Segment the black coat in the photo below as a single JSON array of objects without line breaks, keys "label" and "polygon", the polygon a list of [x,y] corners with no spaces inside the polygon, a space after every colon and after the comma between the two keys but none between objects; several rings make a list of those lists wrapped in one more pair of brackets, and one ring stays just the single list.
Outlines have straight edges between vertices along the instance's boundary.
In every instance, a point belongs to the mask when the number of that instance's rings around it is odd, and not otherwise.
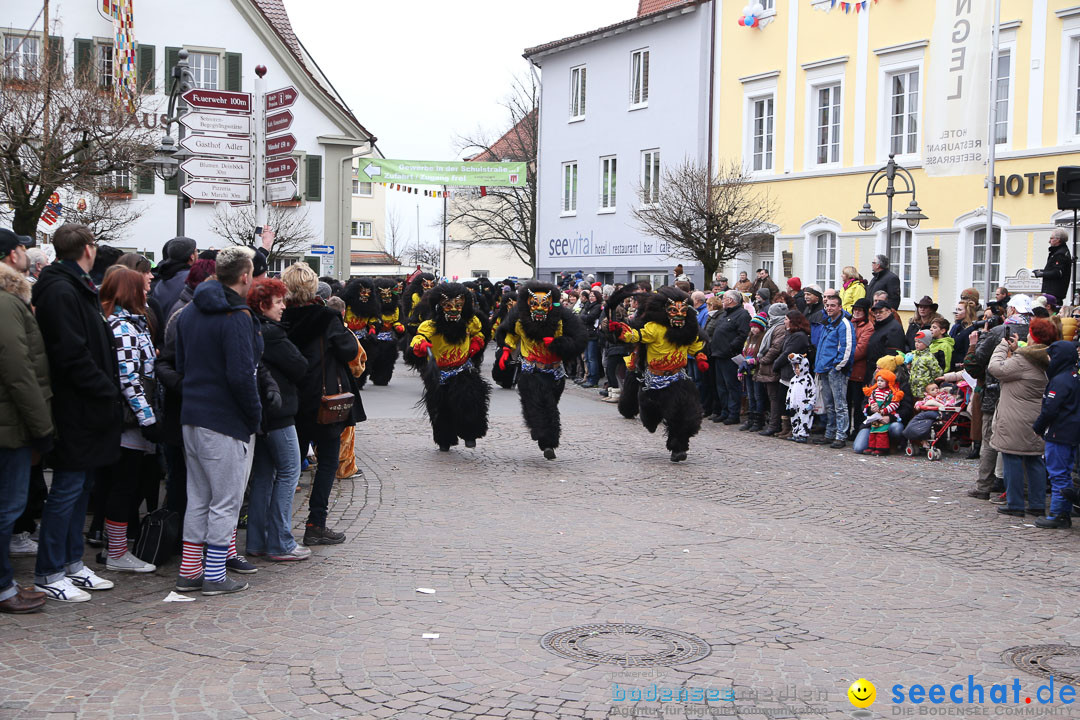
[{"label": "black coat", "polygon": [[711,336],[709,350],[710,356],[726,360],[730,360],[741,353],[749,333],[750,315],[741,304],[730,308],[722,309],[715,317],[715,325]]},{"label": "black coat", "polygon": [[596,324],[603,311],[603,303],[589,302],[582,307],[579,317],[585,329],[588,341],[598,340],[599,336]]},{"label": "black coat", "polygon": [[810,352],[810,339],[807,333],[801,330],[793,330],[787,334],[783,347],[779,355],[773,363],[774,372],[779,373],[782,380],[791,380],[794,376],[794,370],[788,358],[789,354],[796,354],[808,356]]},{"label": "black coat", "polygon": [[1042,283],[1041,293],[1053,294],[1060,304],[1064,303],[1068,293],[1068,289],[1071,283],[1072,267],[1072,259],[1066,244],[1058,245],[1049,248],[1047,261],[1041,273]]},{"label": "black coat", "polygon": [[264,406],[264,431],[269,431],[288,427],[294,424],[299,407],[297,384],[303,381],[308,371],[308,361],[300,351],[289,339],[285,326],[259,314],[264,343],[262,362],[270,372],[277,384],[281,399],[280,407],[275,408]]},{"label": "black coat", "polygon": [[902,325],[897,316],[893,315],[888,321],[879,324],[875,322],[874,330],[868,342],[866,359],[867,365],[866,377],[869,382],[877,368],[876,363],[883,356],[906,350],[906,341]]},{"label": "black coat", "polygon": [[286,308],[281,321],[287,328],[288,339],[297,347],[307,361],[307,368],[303,378],[297,383],[298,403],[296,422],[298,433],[305,434],[317,426],[317,416],[322,396],[352,392],[355,398],[351,420],[333,425],[339,434],[346,425],[364,421],[366,417],[356,381],[347,365],[358,355],[359,348],[355,336],[345,327],[340,314],[325,306],[313,304]]},{"label": "black coat", "polygon": [[51,407],[57,434],[55,446],[47,461],[52,468],[65,470],[86,470],[110,465],[119,459],[123,398],[120,390],[117,357],[112,334],[105,321],[96,291],[73,262],[55,262],[43,269],[32,291],[32,300],[48,357],[53,395]]},{"label": "black coat", "polygon": [[874,293],[880,290],[884,290],[888,295],[887,301],[891,308],[895,310],[899,308],[901,298],[900,283],[899,277],[891,271],[886,269],[883,269],[873,274],[872,279],[867,287],[866,296],[872,300]]}]

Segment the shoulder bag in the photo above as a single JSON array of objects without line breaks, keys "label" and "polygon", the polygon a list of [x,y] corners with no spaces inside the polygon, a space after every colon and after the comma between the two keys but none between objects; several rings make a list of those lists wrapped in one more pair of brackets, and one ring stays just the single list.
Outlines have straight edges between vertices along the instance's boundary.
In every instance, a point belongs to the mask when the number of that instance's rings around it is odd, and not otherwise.
[{"label": "shoulder bag", "polygon": [[356,397],[350,392],[342,392],[340,375],[335,372],[337,380],[337,394],[327,395],[325,372],[325,359],[324,354],[325,338],[320,338],[320,370],[322,378],[322,395],[317,416],[317,424],[325,425],[346,422],[351,414]]}]

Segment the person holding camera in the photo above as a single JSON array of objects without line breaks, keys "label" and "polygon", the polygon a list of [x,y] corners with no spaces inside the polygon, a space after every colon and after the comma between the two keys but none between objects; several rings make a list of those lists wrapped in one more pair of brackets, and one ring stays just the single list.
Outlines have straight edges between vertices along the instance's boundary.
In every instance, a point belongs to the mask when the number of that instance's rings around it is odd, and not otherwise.
[{"label": "person holding camera", "polygon": [[1063,228],[1055,228],[1050,235],[1047,261],[1043,269],[1036,269],[1033,273],[1035,277],[1043,279],[1041,292],[1051,294],[1063,301],[1067,297],[1072,274],[1072,259],[1067,245],[1068,235]]}]

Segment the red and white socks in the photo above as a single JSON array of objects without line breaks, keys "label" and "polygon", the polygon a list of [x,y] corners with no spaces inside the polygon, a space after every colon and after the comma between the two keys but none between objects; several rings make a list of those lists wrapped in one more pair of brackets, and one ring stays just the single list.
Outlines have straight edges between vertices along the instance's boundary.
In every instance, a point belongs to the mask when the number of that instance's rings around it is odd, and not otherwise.
[{"label": "red and white socks", "polygon": [[108,552],[109,558],[118,559],[124,556],[128,552],[127,537],[127,531],[128,523],[124,522],[116,522],[106,519],[105,524]]},{"label": "red and white socks", "polygon": [[182,545],[182,555],[179,575],[184,578],[191,579],[197,579],[203,576],[203,544],[184,541]]},{"label": "red and white socks", "polygon": [[226,560],[232,559],[238,556],[237,549],[236,540],[237,534],[237,530],[235,527],[232,533],[231,540],[227,551]]}]

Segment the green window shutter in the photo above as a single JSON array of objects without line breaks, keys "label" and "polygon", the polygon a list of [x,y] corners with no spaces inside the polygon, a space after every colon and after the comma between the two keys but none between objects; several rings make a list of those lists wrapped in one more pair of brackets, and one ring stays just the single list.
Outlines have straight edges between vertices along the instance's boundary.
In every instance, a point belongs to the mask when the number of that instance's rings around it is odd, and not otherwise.
[{"label": "green window shutter", "polygon": [[155,94],[156,46],[140,43],[137,48],[137,81],[140,89],[143,94]]},{"label": "green window shutter", "polygon": [[322,155],[308,155],[305,159],[305,191],[306,199],[310,201],[321,201],[322,163]]},{"label": "green window shutter", "polygon": [[172,72],[179,59],[178,54],[181,48],[173,47],[165,47],[165,54],[164,82],[163,89],[164,94],[169,94],[173,86]]},{"label": "green window shutter", "polygon": [[87,75],[93,73],[93,41],[89,39],[76,38],[74,41],[74,72],[77,82],[85,79]]},{"label": "green window shutter", "polygon": [[178,176],[174,176],[172,179],[166,180],[164,186],[164,190],[166,194],[177,195],[179,190]]},{"label": "green window shutter", "polygon": [[226,83],[225,90],[238,92],[242,91],[242,54],[238,53],[229,53],[225,53]]},{"label": "green window shutter", "polygon": [[64,73],[64,39],[60,36],[49,36],[49,68],[54,78],[58,77]]},{"label": "green window shutter", "polygon": [[155,191],[155,177],[153,172],[148,170],[143,170],[138,173],[137,188],[138,193],[143,194],[153,194]]}]

